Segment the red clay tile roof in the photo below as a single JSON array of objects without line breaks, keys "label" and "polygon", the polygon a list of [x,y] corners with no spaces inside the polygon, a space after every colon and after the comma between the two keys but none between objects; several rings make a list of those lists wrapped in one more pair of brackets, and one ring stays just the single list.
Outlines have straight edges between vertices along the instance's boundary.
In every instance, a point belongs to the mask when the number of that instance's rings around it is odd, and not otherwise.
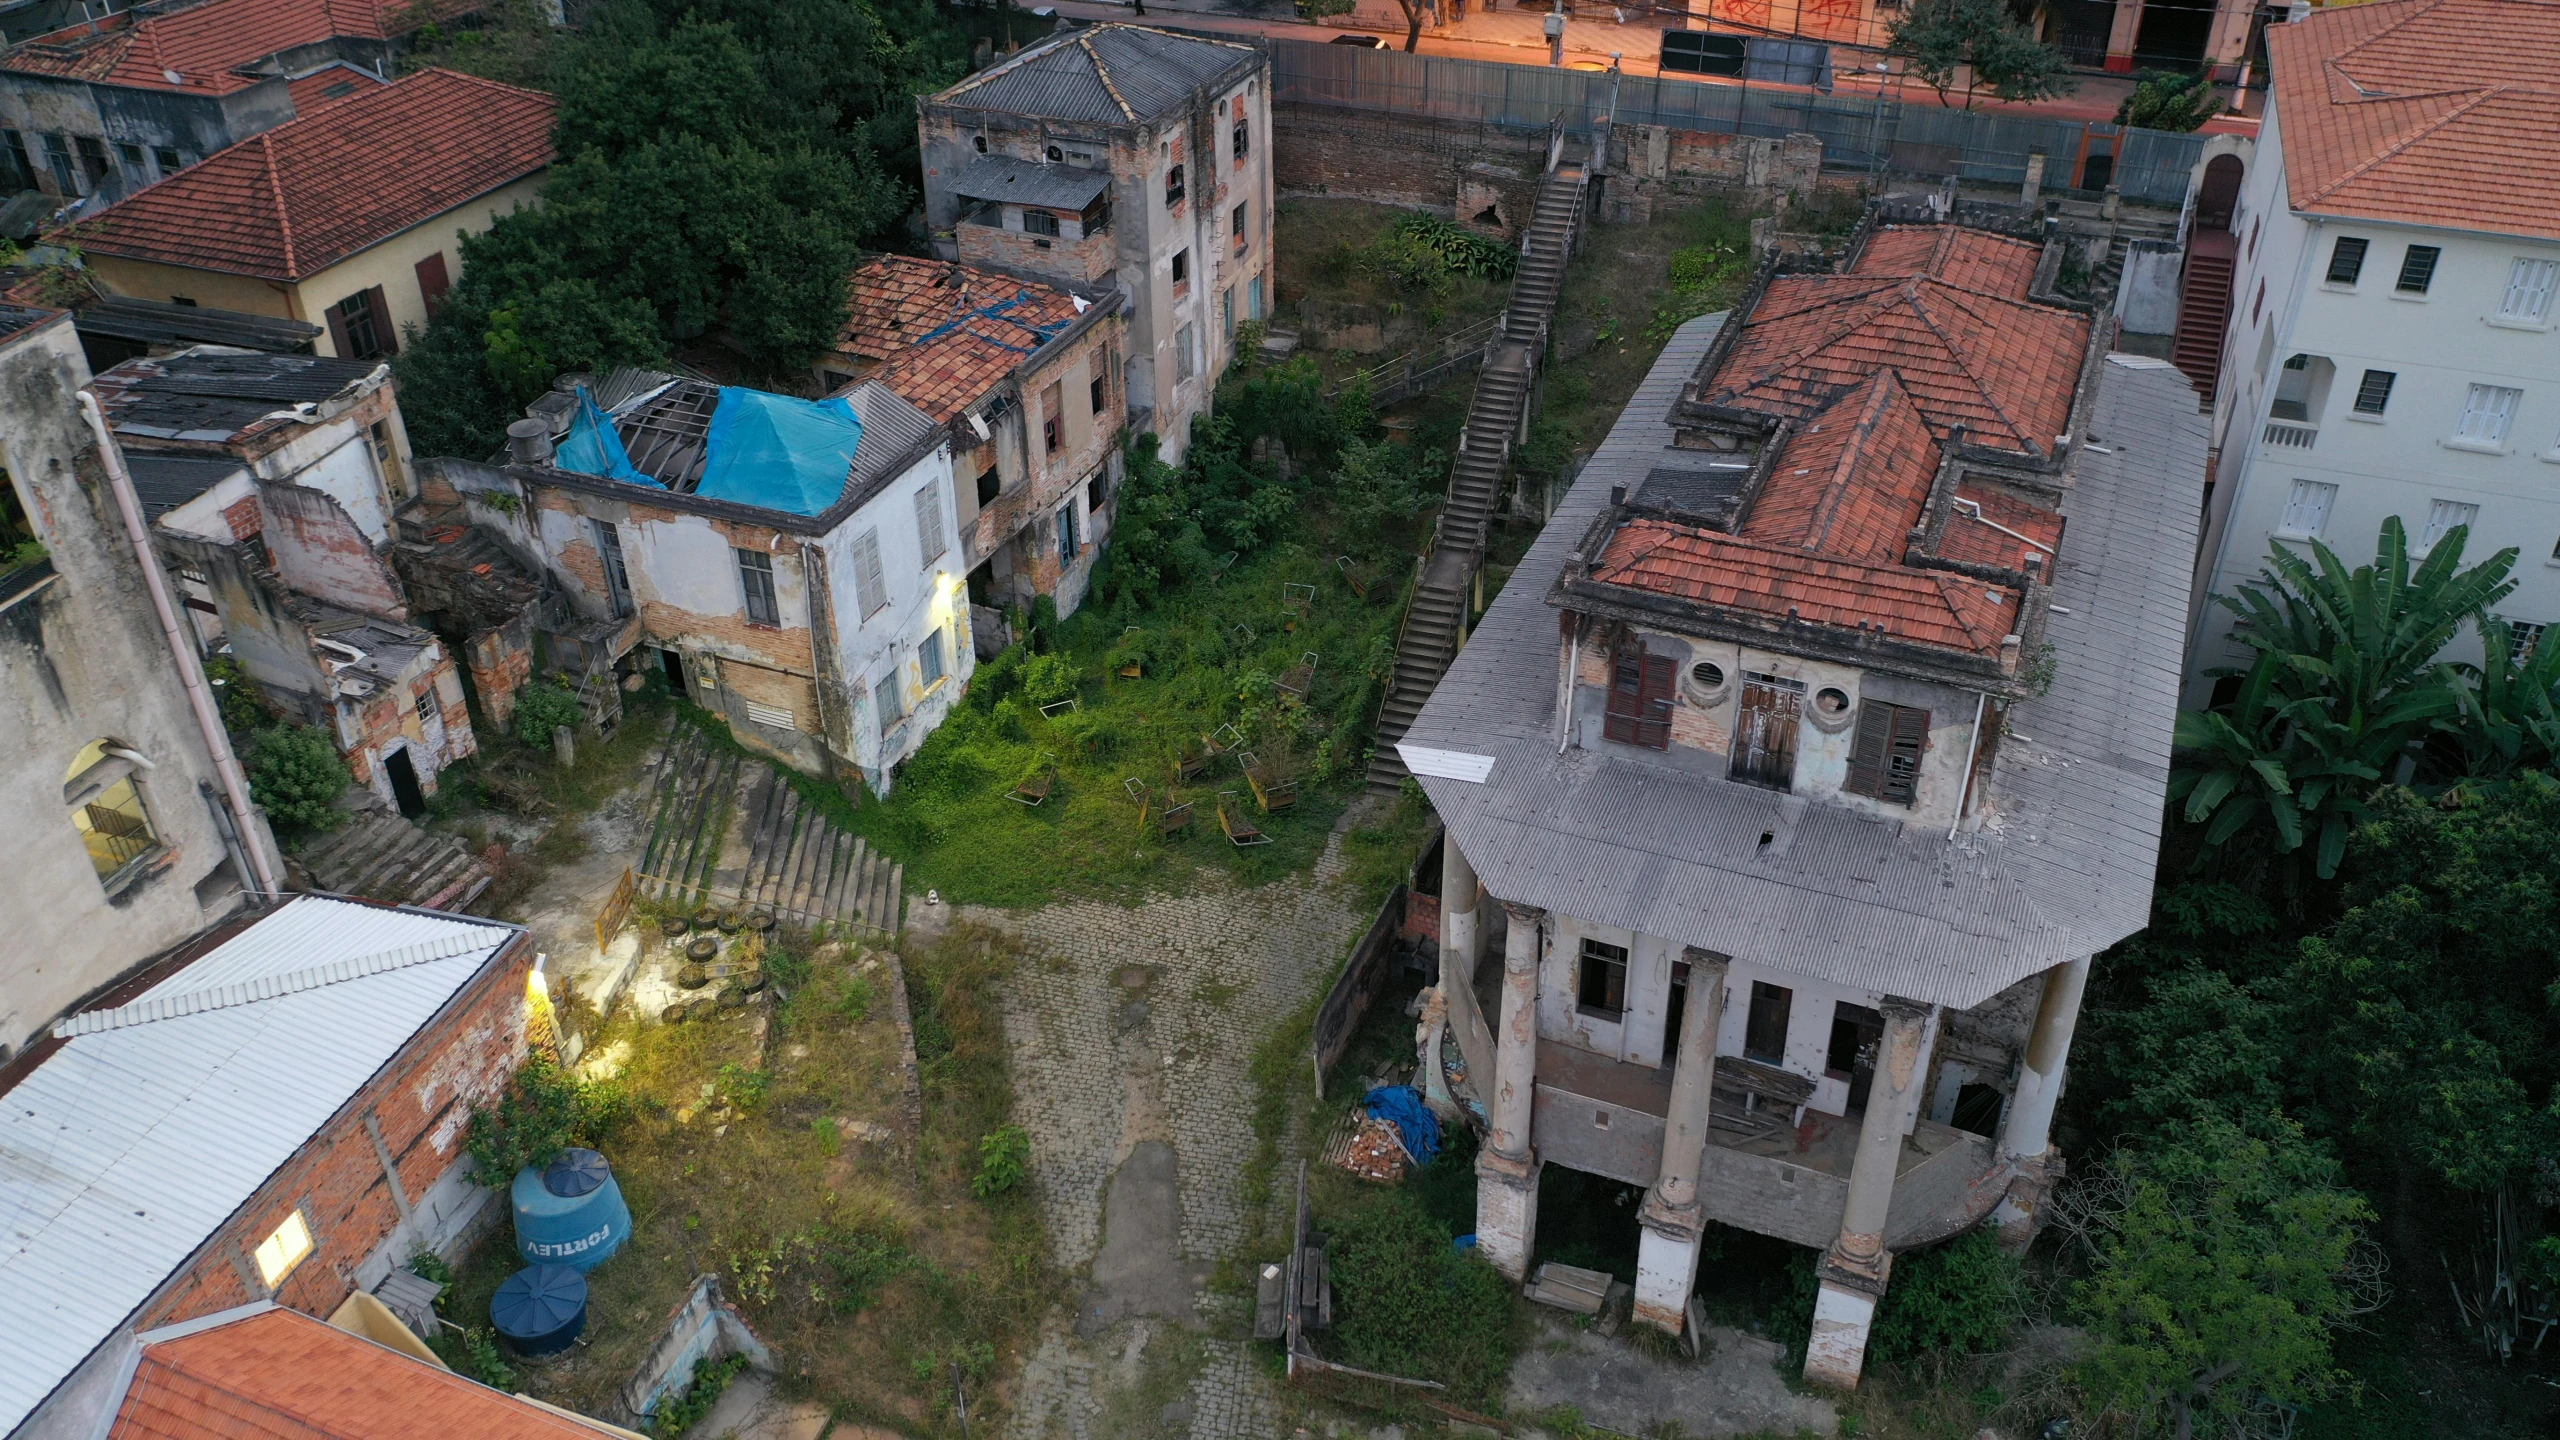
[{"label": "red clay tile roof", "polygon": [[2018,592],[1952,573],[1831,558],[1657,519],[1634,519],[1617,531],[1590,575],[1593,580],[1724,607],[1846,629],[1876,628],[1892,638],[1980,654],[1998,654],[2003,638],[2018,627]]},{"label": "red clay tile roof", "polygon": [[287,88],[297,118],[306,117],[338,101],[382,88],[386,83],[360,67],[340,62],[288,82]]},{"label": "red clay tile roof", "polygon": [[[1934,552],[1941,558],[2017,571],[2026,570],[2029,556],[2036,556],[2039,567],[2050,577],[2049,556],[2008,534],[1962,514],[1950,512]],[[1956,498],[1978,503],[1985,518],[2053,549],[2059,547],[2065,520],[2057,511],[2040,507],[2002,489],[1973,482],[1970,477],[1956,489]]]},{"label": "red clay tile roof", "polygon": [[841,354],[885,364],[873,376],[939,424],[946,424],[985,394],[1080,313],[1071,295],[1052,287],[951,263],[884,255],[854,273],[850,314],[834,348]]},{"label": "red clay tile roof", "polygon": [[2041,256],[2041,247],[2034,242],[1955,225],[1880,226],[1872,234],[1851,273],[1884,277],[1929,276],[1968,289],[2017,301],[2027,300]]},{"label": "red clay tile roof", "polygon": [[112,1440],[237,1440],[241,1437],[276,1437],[281,1440],[451,1440],[452,1436],[496,1437],[500,1440],[597,1440],[605,1433],[290,1310],[275,1309],[145,1347],[109,1434]]},{"label": "red clay tile roof", "polygon": [[134,20],[129,13],[35,37],[12,48],[0,61],[0,69],[57,76],[120,86],[216,95],[229,93],[271,77],[245,73],[243,67],[283,52],[341,37],[380,39],[398,34],[398,19],[408,8],[394,0],[210,0],[190,8]]},{"label": "red clay tile roof", "polygon": [[1827,406],[1838,393],[1891,366],[1941,444],[1961,425],[1971,443],[2044,457],[2065,427],[2091,324],[2085,315],[1965,289],[1928,277],[1902,279],[1859,275],[1787,275],[1774,279],[1750,317],[1742,339],[1699,398],[1713,404],[1802,419]]},{"label": "red clay tile roof", "polygon": [[1884,370],[1825,410],[1788,442],[1750,509],[1740,533],[1746,538],[1881,565],[1899,564],[1909,547],[1909,531],[1918,524],[1940,461],[1940,450],[1892,371]]},{"label": "red clay tile roof", "polygon": [[550,133],[556,103],[552,97],[444,70],[426,70],[366,94],[357,94],[220,152],[70,227],[61,237],[96,253],[289,282],[302,280],[357,252],[548,166],[553,158]]},{"label": "red clay tile roof", "polygon": [[2272,26],[2266,31],[2274,100],[2292,208],[2331,215],[2560,239],[2560,4],[2552,0],[2381,0],[2377,3],[2314,12],[2300,23]]}]

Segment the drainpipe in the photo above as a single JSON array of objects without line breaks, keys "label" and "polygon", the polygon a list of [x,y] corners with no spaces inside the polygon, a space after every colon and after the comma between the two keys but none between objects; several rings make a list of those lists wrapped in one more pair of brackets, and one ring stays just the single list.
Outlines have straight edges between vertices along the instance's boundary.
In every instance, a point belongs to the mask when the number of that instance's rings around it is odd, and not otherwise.
[{"label": "drainpipe", "polygon": [[1977,706],[1960,786],[1958,801],[1947,838],[1951,843],[1957,836],[1965,813],[1975,766],[1978,758],[1983,721],[1987,704],[1987,692],[1977,694]]},{"label": "drainpipe", "polygon": [[101,464],[140,567],[167,645],[173,657],[199,729],[213,759],[219,784],[253,874],[261,903],[282,893],[282,886],[264,849],[256,842],[257,828],[244,774],[230,744],[195,648],[185,636],[121,452],[109,431],[94,395],[84,389],[77,396],[82,415],[97,443]]}]

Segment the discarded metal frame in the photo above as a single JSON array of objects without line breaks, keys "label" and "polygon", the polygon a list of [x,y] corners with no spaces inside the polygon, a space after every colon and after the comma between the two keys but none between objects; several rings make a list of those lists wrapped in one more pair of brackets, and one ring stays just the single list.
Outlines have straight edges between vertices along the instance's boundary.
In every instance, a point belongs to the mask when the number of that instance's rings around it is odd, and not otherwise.
[{"label": "discarded metal frame", "polygon": [[1228,802],[1236,797],[1234,791],[1220,791],[1217,809],[1222,831],[1232,844],[1238,848],[1271,843],[1270,838],[1243,816],[1240,805],[1231,808]]}]

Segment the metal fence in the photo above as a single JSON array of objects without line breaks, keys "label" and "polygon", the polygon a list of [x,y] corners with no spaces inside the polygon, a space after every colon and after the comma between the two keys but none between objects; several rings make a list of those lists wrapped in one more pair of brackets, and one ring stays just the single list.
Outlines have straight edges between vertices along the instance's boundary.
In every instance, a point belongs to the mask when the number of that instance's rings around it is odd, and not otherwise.
[{"label": "metal fence", "polygon": [[2022,184],[2031,152],[2045,154],[2047,187],[2100,189],[2111,180],[2128,201],[2180,206],[2204,137],[2134,129],[2096,122],[1996,114],[1882,97],[1827,95],[1809,89],[1587,72],[1278,39],[1271,41],[1276,101],[1416,115],[1518,130],[1596,126],[1614,114],[1617,123],[1766,138],[1806,132],[1823,140],[1826,170],[1892,173],[2002,185]]}]

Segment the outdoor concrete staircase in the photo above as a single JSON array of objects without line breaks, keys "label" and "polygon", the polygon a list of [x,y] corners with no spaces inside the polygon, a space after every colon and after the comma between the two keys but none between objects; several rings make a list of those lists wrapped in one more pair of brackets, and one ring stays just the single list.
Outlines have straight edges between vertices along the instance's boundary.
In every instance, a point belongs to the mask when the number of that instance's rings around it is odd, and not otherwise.
[{"label": "outdoor concrete staircase", "polygon": [[[866,840],[840,831],[774,767],[715,747],[689,726],[670,739],[660,764],[649,837],[638,872],[641,893],[670,904],[766,910],[791,923],[897,934],[903,915],[903,867],[870,850]],[[734,828],[746,839],[743,864],[723,866]]]},{"label": "outdoor concrete staircase", "polygon": [[2216,391],[2225,332],[2232,306],[2238,240],[2228,232],[2198,228],[2190,235],[2181,284],[2179,310],[2171,355],[2172,363],[2189,378],[2204,401],[2210,403]]},{"label": "outdoor concrete staircase", "polygon": [[440,910],[462,910],[490,886],[495,876],[492,868],[453,837],[433,833],[392,813],[377,811],[360,815],[326,836],[300,859],[320,888],[328,892]]},{"label": "outdoor concrete staircase", "polygon": [[1392,793],[1409,774],[1396,747],[1463,643],[1470,614],[1472,586],[1534,386],[1587,191],[1587,167],[1568,150],[1549,171],[1541,187],[1498,337],[1479,376],[1430,553],[1425,558],[1399,635],[1394,679],[1380,711],[1368,781],[1371,791]]}]

